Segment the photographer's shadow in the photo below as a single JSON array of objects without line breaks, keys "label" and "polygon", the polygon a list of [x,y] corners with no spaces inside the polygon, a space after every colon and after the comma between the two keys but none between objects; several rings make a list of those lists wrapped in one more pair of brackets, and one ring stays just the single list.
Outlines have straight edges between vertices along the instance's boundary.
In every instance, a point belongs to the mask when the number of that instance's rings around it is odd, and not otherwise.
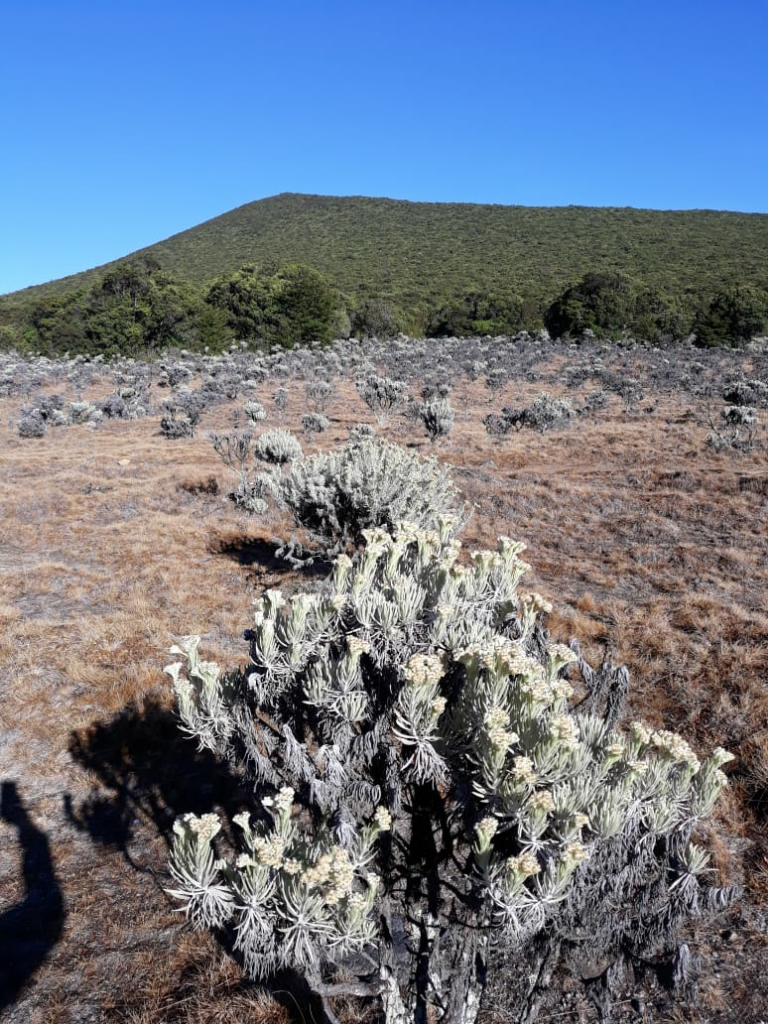
[{"label": "photographer's shadow", "polygon": [[63,896],[55,873],[48,838],[31,820],[22,802],[15,781],[3,781],[0,790],[0,818],[15,827],[22,853],[22,869],[26,891],[25,898],[0,914],[0,1010],[14,1004],[22,990],[43,963],[61,935],[65,916]]}]

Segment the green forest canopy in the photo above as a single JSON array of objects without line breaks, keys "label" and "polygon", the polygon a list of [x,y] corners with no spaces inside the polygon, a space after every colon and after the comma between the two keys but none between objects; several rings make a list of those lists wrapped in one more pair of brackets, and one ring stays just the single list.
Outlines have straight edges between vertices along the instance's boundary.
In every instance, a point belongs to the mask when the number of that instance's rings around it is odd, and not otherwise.
[{"label": "green forest canopy", "polygon": [[[595,300],[600,310],[632,312],[625,322],[604,324],[590,312],[592,327],[610,334],[623,328],[650,331],[658,320],[682,333],[703,320],[717,295],[721,297],[708,344],[722,343],[724,315],[734,304],[722,294],[748,286],[759,297],[750,305],[759,310],[768,287],[768,215],[705,211],[669,211],[576,207],[543,208],[493,205],[417,203],[383,199],[285,194],[245,205],[112,264],[0,298],[0,339],[21,338],[34,347],[40,332],[30,325],[35,317],[60,331],[61,306],[81,304],[64,333],[77,349],[78,318],[82,321],[82,303],[89,307],[87,321],[99,314],[115,338],[123,328],[124,313],[109,306],[114,297],[103,293],[103,280],[128,263],[155,267],[150,306],[140,311],[141,329],[137,334],[135,308],[128,311],[130,345],[179,340],[191,345],[216,341],[224,323],[220,309],[210,302],[211,286],[239,272],[244,264],[269,267],[273,275],[287,265],[300,265],[321,276],[337,297],[337,306],[364,333],[367,323],[419,333],[478,333],[542,326],[555,302],[590,276],[625,282],[636,297],[632,302]],[[583,295],[572,295],[570,306],[584,323]],[[755,321],[742,315],[731,319],[741,325]],[[64,351],[49,329],[49,340]]]}]

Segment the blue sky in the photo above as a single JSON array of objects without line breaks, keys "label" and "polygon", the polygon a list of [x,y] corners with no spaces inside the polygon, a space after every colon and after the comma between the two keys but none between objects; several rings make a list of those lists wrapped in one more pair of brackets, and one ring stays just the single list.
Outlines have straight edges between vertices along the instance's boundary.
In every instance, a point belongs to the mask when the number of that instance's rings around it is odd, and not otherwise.
[{"label": "blue sky", "polygon": [[3,0],[0,42],[0,293],[98,265],[247,202],[284,191],[533,205],[592,205],[768,211],[768,3],[764,0],[571,0],[399,2],[275,2],[103,0]]}]

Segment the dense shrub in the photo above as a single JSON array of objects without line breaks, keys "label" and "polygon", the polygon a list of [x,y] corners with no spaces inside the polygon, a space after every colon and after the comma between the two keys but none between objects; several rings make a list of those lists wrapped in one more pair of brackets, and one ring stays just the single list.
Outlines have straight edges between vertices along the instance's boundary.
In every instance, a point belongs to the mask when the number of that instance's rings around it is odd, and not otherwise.
[{"label": "dense shrub", "polygon": [[690,319],[680,302],[623,274],[612,272],[592,272],[565,291],[546,311],[545,324],[554,337],[583,337],[587,335],[616,338],[624,333],[648,341],[656,342],[680,339],[689,333]]},{"label": "dense shrub", "polygon": [[706,308],[697,317],[693,327],[696,338],[696,344],[702,347],[716,347],[721,346],[732,347],[742,345],[754,337],[768,332],[768,292],[751,286],[733,286],[717,293]]},{"label": "dense shrub", "polygon": [[429,316],[425,332],[429,337],[466,337],[490,334],[514,334],[523,327],[525,322],[523,301],[518,295],[500,296],[477,292],[470,292],[459,298],[442,305]]},{"label": "dense shrub", "polygon": [[402,328],[401,316],[391,303],[380,299],[365,299],[353,312],[350,326],[352,335],[357,338],[374,338],[382,340],[396,337]]},{"label": "dense shrub", "polygon": [[186,283],[175,281],[162,272],[157,262],[151,257],[140,257],[124,261],[101,277],[89,288],[64,296],[44,299],[32,305],[28,312],[29,330],[36,346],[53,354],[71,350],[111,356],[122,354],[157,354],[166,346],[184,343],[193,339],[198,298],[195,289]]},{"label": "dense shrub", "polygon": [[[628,679],[624,670],[593,673],[573,649],[551,642],[537,620],[549,607],[539,595],[519,593],[522,546],[502,538],[497,552],[474,551],[469,565],[460,565],[450,520],[426,531],[402,522],[390,533],[369,529],[362,554],[337,558],[331,578],[315,592],[287,599],[270,589],[258,604],[250,640],[251,665],[242,673],[226,673],[198,656],[199,637],[189,637],[172,651],[183,659],[170,666],[181,725],[200,745],[247,772],[256,798],[251,809],[235,815],[239,851],[233,859],[215,848],[222,821],[214,813],[177,819],[171,862],[175,895],[197,927],[230,928],[248,974],[261,979],[281,968],[299,969],[317,995],[374,999],[388,1024],[439,1018],[449,1024],[474,1024],[489,972],[503,970],[504,1019],[531,1022],[554,969],[582,949],[592,964],[607,964],[602,1002],[607,1008],[622,965],[676,957],[678,923],[729,903],[737,892],[708,886],[708,854],[692,840],[697,824],[713,810],[726,779],[720,767],[732,757],[720,748],[703,763],[680,736],[636,722],[621,730],[615,724]],[[589,696],[578,706],[573,699],[577,663]]]}]

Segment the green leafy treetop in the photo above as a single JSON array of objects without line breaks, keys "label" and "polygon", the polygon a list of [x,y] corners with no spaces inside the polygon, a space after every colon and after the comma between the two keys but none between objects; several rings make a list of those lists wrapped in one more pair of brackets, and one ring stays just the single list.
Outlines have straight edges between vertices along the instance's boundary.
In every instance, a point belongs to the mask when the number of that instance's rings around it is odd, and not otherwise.
[{"label": "green leafy treetop", "polygon": [[768,292],[758,288],[742,285],[724,289],[715,295],[705,310],[700,313],[694,324],[697,345],[701,347],[712,347],[719,346],[736,347],[745,343],[754,337],[768,332]]},{"label": "green leafy treetop", "polygon": [[289,347],[316,342],[325,343],[331,340],[341,299],[321,274],[302,264],[291,263],[280,266],[272,261],[258,267],[250,264],[216,282],[209,291],[205,301],[213,307],[224,311],[229,329],[237,340]]},{"label": "green leafy treetop", "polygon": [[[551,608],[539,595],[520,592],[523,546],[503,537],[496,551],[475,551],[464,565],[450,518],[425,531],[402,521],[393,530],[367,529],[362,552],[337,557],[330,577],[314,592],[287,598],[270,589],[256,605],[248,671],[227,674],[198,654],[199,637],[188,637],[173,651],[182,658],[170,667],[181,725],[203,747],[246,769],[256,796],[252,809],[234,816],[239,853],[225,859],[214,851],[222,825],[216,814],[178,819],[171,861],[175,894],[196,926],[230,928],[248,974],[262,979],[281,967],[300,969],[334,1021],[328,997],[342,995],[377,1001],[388,1024],[426,1021],[428,1013],[450,1024],[473,1023],[501,956],[509,1020],[532,1020],[554,965],[564,962],[585,943],[593,959],[673,954],[678,921],[732,900],[736,891],[707,887],[707,854],[691,840],[696,824],[711,812],[727,779],[720,768],[731,756],[719,749],[703,763],[680,736],[637,723],[620,730],[615,724],[627,680],[624,669],[593,673],[573,648],[550,642],[539,621]],[[587,697],[575,704],[576,669],[585,683]]]}]

